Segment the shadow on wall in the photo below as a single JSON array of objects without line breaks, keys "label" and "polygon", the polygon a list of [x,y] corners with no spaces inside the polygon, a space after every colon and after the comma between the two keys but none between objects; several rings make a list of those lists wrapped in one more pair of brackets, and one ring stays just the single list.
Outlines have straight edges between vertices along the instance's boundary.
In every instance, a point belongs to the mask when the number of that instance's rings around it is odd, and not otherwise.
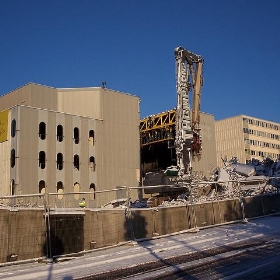
[{"label": "shadow on wall", "polygon": [[48,258],[52,258],[55,256],[60,256],[64,254],[65,253],[64,246],[62,241],[59,237],[55,235],[55,233],[53,229],[51,229],[49,233],[47,232],[46,236],[46,240],[43,245],[43,254]]},{"label": "shadow on wall", "polygon": [[251,197],[247,197],[243,198],[245,217],[248,218],[257,217],[266,215],[273,214],[280,211],[280,194],[267,194],[263,195],[255,196]]},{"label": "shadow on wall", "polygon": [[131,211],[131,209],[127,209],[126,214],[125,212],[126,217],[125,224],[124,223],[125,231],[125,239],[128,240],[133,240],[142,238],[146,238],[148,232],[146,226],[147,228],[147,222],[145,217],[141,215],[141,211]]},{"label": "shadow on wall", "polygon": [[242,220],[243,218],[243,211],[241,201],[237,199],[233,200],[226,201],[223,203],[221,203],[222,208],[224,208],[220,210],[223,211],[223,221],[221,221],[221,223],[235,221]]},{"label": "shadow on wall", "polygon": [[52,258],[56,256],[60,256],[64,254],[75,253],[80,252],[84,250],[83,243],[84,245],[84,217],[81,215],[66,215],[62,214],[60,215],[51,215],[49,220],[46,221],[46,226],[47,230],[46,235],[46,240],[43,246],[43,254],[49,258]]}]

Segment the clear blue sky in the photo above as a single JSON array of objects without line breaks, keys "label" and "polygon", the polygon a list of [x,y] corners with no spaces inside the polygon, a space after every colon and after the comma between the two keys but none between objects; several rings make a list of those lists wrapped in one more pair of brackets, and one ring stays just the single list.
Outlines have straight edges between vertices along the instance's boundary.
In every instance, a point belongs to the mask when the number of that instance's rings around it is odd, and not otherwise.
[{"label": "clear blue sky", "polygon": [[176,106],[175,71],[175,63],[173,51],[179,45],[204,57],[204,85],[202,89],[201,111],[214,115],[217,120],[241,114],[262,118],[280,123],[280,97],[279,93],[280,51],[280,0],[184,0],[55,0],[0,0],[0,82],[0,95],[4,94],[29,82],[37,83],[55,87],[76,87],[101,86],[101,81],[106,81],[108,88],[133,94],[141,97],[141,117],[171,109]]}]

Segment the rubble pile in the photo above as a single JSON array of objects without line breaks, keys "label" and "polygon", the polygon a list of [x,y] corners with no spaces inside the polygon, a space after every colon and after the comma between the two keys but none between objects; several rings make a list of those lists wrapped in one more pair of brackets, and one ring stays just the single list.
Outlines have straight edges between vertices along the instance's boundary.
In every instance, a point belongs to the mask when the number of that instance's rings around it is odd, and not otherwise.
[{"label": "rubble pile", "polygon": [[43,208],[44,206],[44,205],[36,203],[32,203],[28,202],[27,203],[21,202],[14,203],[8,202],[4,202],[0,201],[0,207],[6,207],[23,208]]},{"label": "rubble pile", "polygon": [[[280,193],[280,159],[274,161],[268,157],[262,161],[253,159],[246,164],[239,163],[237,158],[233,158],[229,161],[224,161],[224,166],[220,168],[216,168],[208,180],[203,180],[195,177],[183,179],[177,176],[174,167],[168,169],[164,172],[151,173],[147,175],[145,194],[154,194],[147,200],[143,199],[132,202],[130,198],[122,198],[111,201],[102,206],[102,208],[142,208],[153,207],[176,206],[186,205],[194,203],[199,203],[245,197],[265,194]],[[44,207],[43,202],[42,204],[26,202],[19,200],[13,201],[0,199],[0,207],[13,207],[36,208]]]},{"label": "rubble pile", "polygon": [[238,162],[237,158],[233,158],[227,162],[224,161],[224,167],[215,169],[209,180],[202,181],[197,178],[193,178],[192,182],[188,182],[184,185],[187,186],[187,191],[181,194],[175,199],[164,200],[160,206],[185,205],[194,203],[198,203],[236,198],[259,195],[263,194],[276,193],[280,186],[280,160],[274,161],[268,157],[262,161],[254,159],[246,164],[242,164]]},{"label": "rubble pile", "polygon": [[187,203],[211,201],[239,197],[251,196],[269,193],[276,193],[280,186],[280,160],[274,161],[268,157],[262,161],[254,159],[246,164],[242,164],[238,162],[237,158],[232,158],[229,162],[224,162],[224,166],[215,170],[208,182],[196,181],[191,184],[189,196],[187,198]]}]

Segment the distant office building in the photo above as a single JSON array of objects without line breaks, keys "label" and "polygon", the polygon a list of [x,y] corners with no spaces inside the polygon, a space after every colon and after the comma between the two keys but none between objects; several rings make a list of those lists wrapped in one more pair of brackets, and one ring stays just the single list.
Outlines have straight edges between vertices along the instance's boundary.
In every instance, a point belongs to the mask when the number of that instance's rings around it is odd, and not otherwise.
[{"label": "distant office building", "polygon": [[[94,192],[100,192],[113,189],[120,186],[137,187],[140,179],[139,132],[139,97],[99,87],[87,88],[53,88],[31,83],[0,97],[0,196],[45,193]],[[101,198],[94,205],[99,206],[115,198],[116,193],[108,192],[91,198]]]},{"label": "distant office building", "polygon": [[244,115],[237,116],[220,120],[215,122],[216,134],[217,164],[219,166],[223,165],[221,158],[228,160],[236,156],[240,163],[245,163],[254,158],[260,160],[268,157],[274,160],[278,159],[280,155],[280,124],[273,122]]}]

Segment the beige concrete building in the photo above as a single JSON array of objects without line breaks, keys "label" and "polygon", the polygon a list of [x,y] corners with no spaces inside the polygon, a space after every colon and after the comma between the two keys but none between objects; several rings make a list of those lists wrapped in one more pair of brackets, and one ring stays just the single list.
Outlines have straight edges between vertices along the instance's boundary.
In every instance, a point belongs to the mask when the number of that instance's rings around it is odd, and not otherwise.
[{"label": "beige concrete building", "polygon": [[[96,192],[96,193],[122,186],[135,187],[139,185],[140,176],[139,135],[139,97],[99,87],[87,88],[53,88],[31,83],[0,97],[0,196],[43,193]],[[107,202],[117,196],[114,192],[102,193],[93,198],[101,198],[94,204],[97,206]]]},{"label": "beige concrete building", "polygon": [[[141,120],[140,125],[141,154],[142,172],[148,172],[161,169],[165,169],[169,166],[177,164],[175,147],[176,115],[176,110],[174,109],[169,111],[163,112],[155,115],[149,116]],[[192,162],[193,174],[201,178],[209,177],[216,165],[216,154],[215,131],[215,121],[213,115],[201,112],[200,115],[200,122],[202,141],[202,150],[201,154],[195,157],[192,157]]]},{"label": "beige concrete building", "polygon": [[202,150],[201,155],[192,159],[193,172],[201,178],[206,177],[208,179],[213,172],[216,162],[216,156],[215,131],[215,123],[213,115],[201,112],[200,115],[200,122],[202,141]]},{"label": "beige concrete building", "polygon": [[222,166],[223,164],[221,158],[229,160],[233,157],[237,157],[240,163],[244,163],[254,158],[260,160],[262,160],[267,157],[276,160],[280,155],[280,124],[244,115],[237,116],[217,121],[215,125],[216,131],[217,166]]}]

